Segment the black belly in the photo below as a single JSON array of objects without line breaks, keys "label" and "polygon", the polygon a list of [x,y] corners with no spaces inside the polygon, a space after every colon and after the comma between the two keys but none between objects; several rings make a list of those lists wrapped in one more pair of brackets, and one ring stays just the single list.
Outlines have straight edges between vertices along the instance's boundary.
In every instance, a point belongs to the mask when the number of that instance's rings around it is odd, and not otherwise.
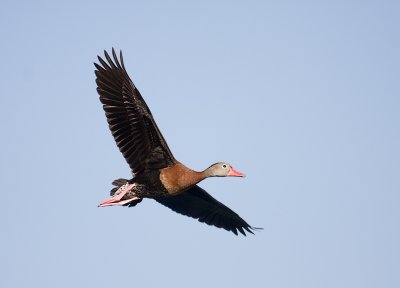
[{"label": "black belly", "polygon": [[170,196],[168,192],[161,182],[160,179],[160,171],[153,171],[149,172],[144,172],[137,175],[128,182],[138,184],[132,189],[131,193],[133,193],[137,196],[145,198],[164,197]]}]

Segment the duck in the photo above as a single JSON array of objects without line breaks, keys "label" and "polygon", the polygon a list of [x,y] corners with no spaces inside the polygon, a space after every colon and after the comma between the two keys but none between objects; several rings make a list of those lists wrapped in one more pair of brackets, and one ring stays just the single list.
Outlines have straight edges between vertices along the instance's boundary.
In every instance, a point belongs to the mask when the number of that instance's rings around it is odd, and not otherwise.
[{"label": "duck", "polygon": [[218,162],[201,171],[193,170],[176,160],[159,129],[149,108],[125,69],[122,51],[120,51],[118,58],[114,48],[112,48],[112,59],[108,52],[104,50],[104,58],[97,56],[99,63],[94,63],[97,89],[110,130],[119,149],[129,166],[133,176],[132,180],[120,178],[112,182],[113,187],[110,193],[111,197],[101,202],[98,207],[117,206],[134,207],[145,198],[152,199],[180,214],[194,218],[203,223],[230,231],[236,235],[250,233],[261,228],[252,227],[235,212],[214,198],[197,184],[208,177],[245,177],[245,174],[237,171],[228,162]]}]

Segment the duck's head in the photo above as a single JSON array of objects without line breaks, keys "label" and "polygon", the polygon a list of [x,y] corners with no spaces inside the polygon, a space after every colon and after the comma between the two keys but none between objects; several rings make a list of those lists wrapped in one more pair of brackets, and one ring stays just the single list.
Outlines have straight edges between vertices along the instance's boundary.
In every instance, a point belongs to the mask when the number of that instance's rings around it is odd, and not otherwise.
[{"label": "duck's head", "polygon": [[204,171],[208,176],[209,177],[224,177],[228,176],[239,177],[245,177],[245,174],[237,171],[228,163],[224,162],[219,162],[212,165]]}]

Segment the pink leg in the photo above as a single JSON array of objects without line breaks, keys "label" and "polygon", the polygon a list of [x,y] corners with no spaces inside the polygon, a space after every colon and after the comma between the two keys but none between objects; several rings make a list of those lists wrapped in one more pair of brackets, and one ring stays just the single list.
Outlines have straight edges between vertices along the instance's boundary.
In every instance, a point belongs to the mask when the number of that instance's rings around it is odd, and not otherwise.
[{"label": "pink leg", "polygon": [[106,203],[102,202],[99,206],[99,207],[112,206],[121,206],[136,200],[140,199],[142,198],[137,197],[133,197],[133,198],[125,200],[124,200],[117,202],[112,202]]},{"label": "pink leg", "polygon": [[[124,205],[119,203],[123,202],[127,200],[121,201],[121,200],[132,188],[135,184],[129,184],[127,183],[119,188],[114,195],[114,196],[102,202],[97,206],[100,207],[117,205]],[[134,199],[132,201],[137,199],[132,198],[128,200]]]}]

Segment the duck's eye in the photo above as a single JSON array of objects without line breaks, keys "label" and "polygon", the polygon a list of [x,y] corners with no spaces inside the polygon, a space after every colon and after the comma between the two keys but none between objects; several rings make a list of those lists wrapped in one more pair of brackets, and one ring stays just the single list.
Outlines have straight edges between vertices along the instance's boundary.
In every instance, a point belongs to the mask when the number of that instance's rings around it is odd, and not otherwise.
[{"label": "duck's eye", "polygon": [[225,168],[228,166],[225,164],[223,164],[222,167]]}]

